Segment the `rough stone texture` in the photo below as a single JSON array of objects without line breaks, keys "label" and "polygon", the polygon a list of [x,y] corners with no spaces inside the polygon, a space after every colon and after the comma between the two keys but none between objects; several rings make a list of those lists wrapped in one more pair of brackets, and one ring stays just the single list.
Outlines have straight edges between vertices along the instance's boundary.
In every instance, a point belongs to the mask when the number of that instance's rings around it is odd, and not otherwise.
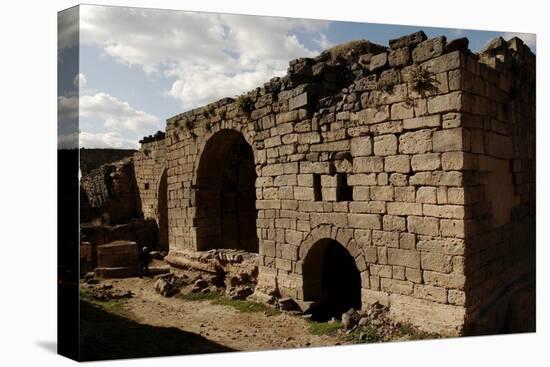
[{"label": "rough stone texture", "polygon": [[[364,306],[376,302],[389,306],[396,319],[408,321],[426,330],[452,335],[500,330],[506,322],[506,309],[534,269],[535,154],[535,57],[520,40],[497,41],[478,56],[468,52],[464,41],[446,43],[444,36],[428,40],[422,32],[390,41],[389,53],[382,46],[348,52],[338,59],[325,52],[318,57],[291,61],[286,77],[274,79],[244,96],[249,102],[244,109],[229,98],[168,118],[165,138],[144,143],[133,159],[144,215],[157,218],[157,184],[166,169],[170,257],[176,259],[182,252],[199,250],[206,234],[226,231],[207,209],[221,200],[231,200],[209,187],[223,170],[223,162],[211,157],[226,156],[223,143],[241,135],[240,147],[250,146],[253,156],[255,213],[245,213],[254,219],[258,246],[258,289],[275,290],[305,307],[316,300],[309,287],[320,280],[310,278],[320,264],[319,250],[326,239],[335,240],[351,254],[361,275],[361,301]],[[409,76],[413,61],[433,74],[434,85],[415,86]],[[245,246],[237,240],[232,246]]]}]

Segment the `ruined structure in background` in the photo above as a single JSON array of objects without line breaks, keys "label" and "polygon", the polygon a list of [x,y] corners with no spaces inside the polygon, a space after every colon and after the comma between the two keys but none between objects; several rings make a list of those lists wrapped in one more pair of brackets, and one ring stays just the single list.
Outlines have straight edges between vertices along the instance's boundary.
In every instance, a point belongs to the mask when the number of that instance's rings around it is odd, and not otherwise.
[{"label": "ruined structure in background", "polygon": [[363,40],[337,46],[316,57],[291,60],[287,74],[235,99],[227,98],[168,119],[165,133],[145,139],[132,160],[143,218],[155,220],[159,227],[159,245],[170,250],[166,260],[174,265],[187,263],[203,250],[225,248],[257,252],[258,280],[255,296],[274,294],[294,299],[302,308],[328,316],[376,302],[389,306],[393,318],[412,323],[428,331],[456,335],[533,328],[526,318],[534,318],[535,196],[535,56],[518,38],[493,40],[478,54],[470,53],[467,38],[447,42],[444,36],[427,40],[423,31],[390,41],[389,49]]}]

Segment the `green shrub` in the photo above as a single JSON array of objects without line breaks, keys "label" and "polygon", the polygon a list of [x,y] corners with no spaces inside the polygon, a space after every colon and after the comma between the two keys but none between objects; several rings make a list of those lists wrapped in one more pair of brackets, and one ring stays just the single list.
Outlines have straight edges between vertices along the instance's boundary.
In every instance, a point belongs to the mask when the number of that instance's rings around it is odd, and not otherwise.
[{"label": "green shrub", "polygon": [[234,102],[237,108],[242,112],[248,114],[253,110],[253,101],[251,97],[247,94],[243,94],[236,97]]}]

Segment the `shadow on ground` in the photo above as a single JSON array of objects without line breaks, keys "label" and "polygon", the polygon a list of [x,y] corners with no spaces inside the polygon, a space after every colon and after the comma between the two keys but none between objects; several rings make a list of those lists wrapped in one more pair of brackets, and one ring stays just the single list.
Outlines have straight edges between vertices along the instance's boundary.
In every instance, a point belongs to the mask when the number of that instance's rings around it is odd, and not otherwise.
[{"label": "shadow on ground", "polygon": [[81,361],[88,361],[114,359],[152,357],[234,351],[232,349],[211,341],[199,335],[174,328],[156,327],[137,323],[133,321],[106,311],[85,301],[81,301]]}]

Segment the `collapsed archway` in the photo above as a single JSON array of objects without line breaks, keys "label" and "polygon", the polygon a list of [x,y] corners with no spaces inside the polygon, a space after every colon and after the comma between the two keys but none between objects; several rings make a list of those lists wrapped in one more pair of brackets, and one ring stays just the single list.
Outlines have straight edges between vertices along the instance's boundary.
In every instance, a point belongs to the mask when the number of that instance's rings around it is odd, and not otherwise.
[{"label": "collapsed archway", "polygon": [[309,251],[303,263],[303,279],[304,301],[313,302],[311,310],[312,318],[317,321],[325,321],[334,317],[339,319],[342,314],[352,308],[359,310],[361,306],[361,277],[353,256],[338,242],[329,238],[325,238],[316,242]]},{"label": "collapsed archway", "polygon": [[163,170],[158,186],[157,199],[158,223],[158,244],[159,250],[164,251],[168,251],[169,247],[168,242],[168,222],[167,183],[166,170]]},{"label": "collapsed archway", "polygon": [[195,188],[197,249],[204,250],[219,248],[239,249],[251,252],[258,252],[258,240],[256,230],[256,223],[257,213],[255,203],[256,198],[255,187],[256,174],[253,151],[241,133],[233,130],[221,130],[215,134],[208,140],[200,158]]}]

